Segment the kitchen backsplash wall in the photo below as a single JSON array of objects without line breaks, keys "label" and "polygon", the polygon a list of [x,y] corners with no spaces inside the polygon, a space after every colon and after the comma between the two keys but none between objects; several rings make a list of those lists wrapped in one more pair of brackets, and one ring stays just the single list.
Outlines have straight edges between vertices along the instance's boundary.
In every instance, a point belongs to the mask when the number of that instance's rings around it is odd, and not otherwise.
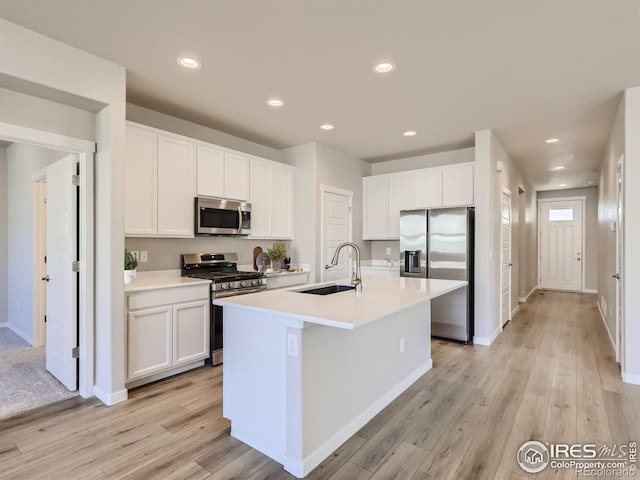
[{"label": "kitchen backsplash wall", "polygon": [[[208,237],[204,236],[191,239],[151,238],[125,238],[125,247],[130,250],[148,251],[148,262],[140,262],[137,267],[138,271],[177,269],[181,268],[181,260],[180,255],[184,253],[238,253],[238,265],[251,265],[253,261],[253,248],[259,246],[266,252],[267,248],[272,248],[274,241],[270,240],[256,240],[234,237]],[[292,241],[287,243],[287,253],[292,259],[292,264],[304,263],[303,259],[294,258],[295,251],[291,246]]]},{"label": "kitchen backsplash wall", "polygon": [[[399,240],[380,240],[378,241],[371,241],[371,259],[376,260],[384,260],[388,258],[391,260],[399,259]],[[390,250],[390,254],[387,254],[387,248],[391,249]]]}]

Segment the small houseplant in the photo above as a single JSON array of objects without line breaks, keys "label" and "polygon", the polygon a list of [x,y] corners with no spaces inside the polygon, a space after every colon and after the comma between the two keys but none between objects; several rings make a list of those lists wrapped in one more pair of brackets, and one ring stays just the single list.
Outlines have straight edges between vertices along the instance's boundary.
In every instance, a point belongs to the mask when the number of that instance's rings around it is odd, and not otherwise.
[{"label": "small houseplant", "polygon": [[136,268],[138,264],[137,258],[127,249],[125,249],[124,258],[124,283],[128,284],[132,283],[136,281]]},{"label": "small houseplant", "polygon": [[279,270],[282,266],[282,262],[286,256],[286,247],[285,243],[273,243],[273,249],[267,248],[267,254],[271,263],[271,269],[275,270]]}]

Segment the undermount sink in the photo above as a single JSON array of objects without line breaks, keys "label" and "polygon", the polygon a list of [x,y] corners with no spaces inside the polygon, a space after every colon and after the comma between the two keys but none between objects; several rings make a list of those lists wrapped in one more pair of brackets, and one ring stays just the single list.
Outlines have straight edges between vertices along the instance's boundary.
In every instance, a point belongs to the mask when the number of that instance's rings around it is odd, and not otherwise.
[{"label": "undermount sink", "polygon": [[302,290],[295,290],[299,293],[303,293],[319,295],[327,295],[347,291],[355,289],[355,286],[349,285],[327,285],[329,286],[318,287]]}]

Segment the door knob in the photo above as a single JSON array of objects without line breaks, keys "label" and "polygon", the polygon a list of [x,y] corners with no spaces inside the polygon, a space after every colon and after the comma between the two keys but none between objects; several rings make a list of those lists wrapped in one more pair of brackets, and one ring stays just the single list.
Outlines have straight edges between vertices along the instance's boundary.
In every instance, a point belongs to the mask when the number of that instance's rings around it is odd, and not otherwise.
[{"label": "door knob", "polygon": [[41,280],[48,282],[50,281],[50,277],[51,276],[47,275],[46,276],[41,278]]},{"label": "door knob", "polygon": [[614,274],[613,273],[612,278],[618,279],[616,280],[620,280],[620,274],[618,273]]},{"label": "door knob", "polygon": [[508,263],[508,265],[510,268],[513,264],[512,263]]}]

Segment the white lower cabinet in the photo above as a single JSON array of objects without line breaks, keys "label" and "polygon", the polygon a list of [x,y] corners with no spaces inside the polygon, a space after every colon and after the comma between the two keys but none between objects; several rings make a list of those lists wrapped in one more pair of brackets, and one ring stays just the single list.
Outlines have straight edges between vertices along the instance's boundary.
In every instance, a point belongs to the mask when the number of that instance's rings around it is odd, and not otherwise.
[{"label": "white lower cabinet", "polygon": [[209,356],[210,303],[209,296],[209,284],[184,287],[162,288],[127,294],[128,311],[126,316],[127,346],[127,386],[136,386],[187,370],[189,365],[193,368],[202,365],[202,361]]}]

